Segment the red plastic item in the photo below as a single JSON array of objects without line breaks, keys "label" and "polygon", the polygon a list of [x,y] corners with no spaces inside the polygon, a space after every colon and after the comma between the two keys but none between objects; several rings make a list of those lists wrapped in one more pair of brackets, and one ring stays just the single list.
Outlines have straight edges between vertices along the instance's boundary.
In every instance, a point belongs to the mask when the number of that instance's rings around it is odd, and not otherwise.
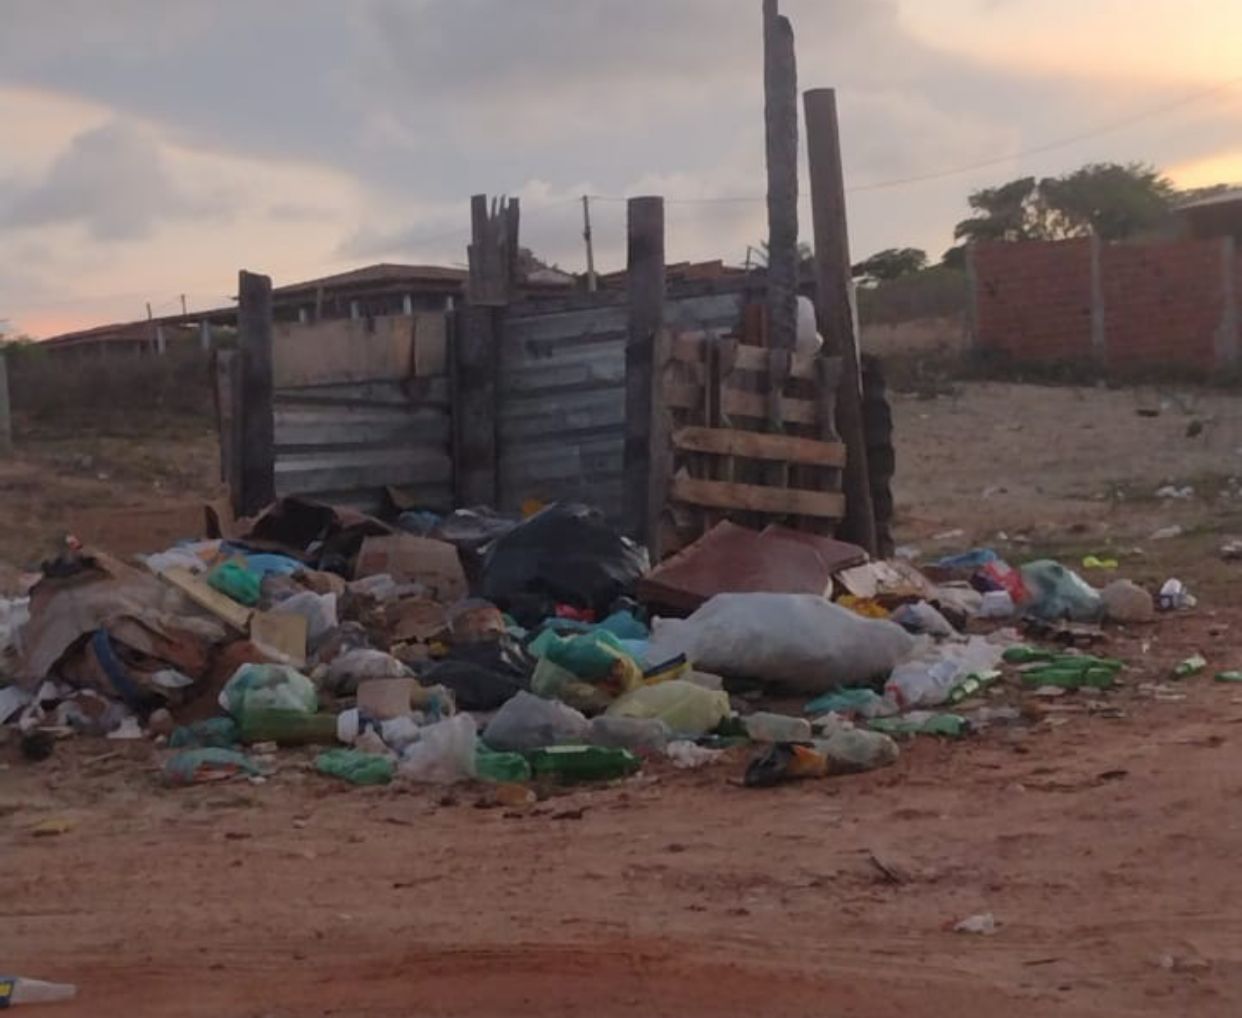
[{"label": "red plastic item", "polygon": [[1031,597],[1023,581],[1020,571],[1010,566],[1006,563],[1000,560],[985,564],[979,571],[1000,588],[1008,592],[1015,605],[1023,603]]},{"label": "red plastic item", "polygon": [[567,604],[558,604],[555,608],[555,617],[586,623],[593,623],[597,621],[594,610],[587,608],[580,608]]}]

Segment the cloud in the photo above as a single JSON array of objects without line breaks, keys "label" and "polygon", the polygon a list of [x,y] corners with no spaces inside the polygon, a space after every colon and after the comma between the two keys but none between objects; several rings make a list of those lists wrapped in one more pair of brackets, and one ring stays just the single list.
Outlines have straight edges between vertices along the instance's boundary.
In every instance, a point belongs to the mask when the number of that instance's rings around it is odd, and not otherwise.
[{"label": "cloud", "polygon": [[159,149],[151,137],[122,121],[114,122],[79,133],[54,160],[43,179],[5,188],[9,195],[0,212],[0,224],[17,229],[81,223],[91,238],[100,241],[131,241],[147,238],[161,221],[223,215],[229,209],[222,195],[192,196],[182,191],[167,170]]}]

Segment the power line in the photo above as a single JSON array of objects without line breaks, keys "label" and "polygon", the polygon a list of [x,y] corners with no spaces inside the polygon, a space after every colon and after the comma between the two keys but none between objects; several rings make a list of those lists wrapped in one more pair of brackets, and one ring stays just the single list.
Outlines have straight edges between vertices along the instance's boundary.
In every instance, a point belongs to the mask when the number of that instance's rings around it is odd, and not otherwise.
[{"label": "power line", "polygon": [[[1113,122],[1100,125],[1092,129],[1026,149],[938,171],[851,186],[846,188],[847,193],[867,192],[950,177],[1059,149],[1114,132],[1183,107],[1228,90],[1242,82],[1242,75],[1209,88]],[[730,197],[664,198],[667,204],[727,204],[764,202],[766,198],[759,196],[728,196]],[[593,199],[601,201],[622,202],[628,200],[625,196],[590,195]]]}]

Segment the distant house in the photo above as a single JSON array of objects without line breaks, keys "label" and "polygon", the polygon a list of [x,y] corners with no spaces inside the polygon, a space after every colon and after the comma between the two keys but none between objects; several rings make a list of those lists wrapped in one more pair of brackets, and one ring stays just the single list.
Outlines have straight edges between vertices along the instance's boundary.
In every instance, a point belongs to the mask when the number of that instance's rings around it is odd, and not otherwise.
[{"label": "distant house", "polygon": [[1234,187],[1178,206],[1174,212],[1183,225],[1185,234],[1195,238],[1232,237],[1237,243],[1242,244],[1242,187]]}]

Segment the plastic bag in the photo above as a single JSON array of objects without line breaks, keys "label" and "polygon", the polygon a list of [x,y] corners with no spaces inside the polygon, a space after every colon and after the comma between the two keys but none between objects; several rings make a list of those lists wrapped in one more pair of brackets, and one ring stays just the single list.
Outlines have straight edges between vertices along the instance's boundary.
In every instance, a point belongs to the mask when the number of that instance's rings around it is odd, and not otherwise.
[{"label": "plastic bag", "polygon": [[306,591],[287,598],[272,607],[273,612],[300,614],[306,617],[308,625],[307,632],[308,645],[312,646],[338,626],[336,593],[321,594]]},{"label": "plastic bag", "polygon": [[336,658],[328,667],[325,682],[326,688],[336,696],[355,695],[359,683],[364,680],[408,677],[411,673],[401,661],[382,651],[366,648],[349,651]]},{"label": "plastic bag", "polygon": [[596,714],[606,709],[614,698],[607,690],[579,679],[576,675],[546,658],[541,658],[531,678],[531,691],[538,696],[548,699],[559,700],[586,714]]},{"label": "plastic bag", "polygon": [[355,785],[368,785],[387,784],[392,780],[395,770],[395,763],[390,757],[349,749],[333,749],[320,754],[315,759],[316,769],[322,773],[343,779]]},{"label": "plastic bag", "polygon": [[1023,605],[1025,613],[1050,621],[1065,619],[1082,622],[1093,621],[1099,618],[1103,611],[1103,603],[1099,592],[1071,570],[1053,560],[1038,560],[1021,566],[1021,577],[1030,595]]},{"label": "plastic bag", "polygon": [[829,773],[857,773],[891,765],[896,761],[900,753],[898,746],[892,738],[878,731],[844,728],[833,732],[828,738],[814,741],[814,747],[828,759]]},{"label": "plastic bag", "polygon": [[205,579],[209,586],[239,603],[251,607],[257,605],[260,599],[262,576],[252,572],[242,562],[230,560],[213,567]]},{"label": "plastic bag", "polygon": [[451,783],[472,778],[476,775],[477,731],[474,719],[468,714],[458,714],[453,717],[422,728],[416,741],[405,748],[398,771],[402,778],[425,783]]},{"label": "plastic bag", "polygon": [[954,688],[970,674],[992,671],[1001,661],[1005,648],[982,637],[973,636],[964,643],[933,644],[926,637],[915,655],[894,668],[884,686],[885,696],[903,709],[919,706],[934,706],[945,702]]},{"label": "plastic bag", "polygon": [[542,698],[522,690],[507,702],[490,721],[483,734],[483,739],[491,749],[503,751],[526,751],[549,746],[587,743],[591,725],[580,712],[563,703]]},{"label": "plastic bag", "polygon": [[22,654],[21,630],[29,619],[29,598],[6,599],[0,596],[0,672],[4,671],[2,666],[5,658],[10,656],[15,659]]},{"label": "plastic bag", "polygon": [[697,736],[705,734],[718,726],[731,712],[728,695],[722,691],[713,691],[686,680],[671,680],[653,685],[641,687],[619,698],[608,708],[607,715],[614,717],[653,718],[663,721],[672,732],[682,735]]},{"label": "plastic bag", "polygon": [[219,706],[237,719],[248,710],[286,710],[314,714],[318,708],[318,694],[313,682],[292,668],[284,665],[247,663],[240,666],[222,689],[218,698]]},{"label": "plastic bag", "polygon": [[261,768],[242,753],[226,748],[199,748],[184,750],[173,755],[164,763],[163,770],[164,777],[170,784],[180,786],[227,778],[239,773],[258,775],[262,773]]},{"label": "plastic bag", "polygon": [[812,594],[734,593],[716,595],[685,620],[657,620],[649,656],[660,661],[684,652],[697,669],[780,685],[794,691],[816,694],[844,685],[857,685],[889,672],[914,647],[914,640],[899,626],[886,620],[866,619]]},{"label": "plastic bag", "polygon": [[627,593],[648,568],[647,551],[609,526],[598,512],[581,505],[559,502],[545,508],[496,539],[486,551],[482,562],[481,595],[512,613],[519,622],[529,626],[552,614],[556,604],[565,603],[594,610],[597,618],[606,615],[617,598]]},{"label": "plastic bag", "polygon": [[592,719],[589,738],[592,745],[627,749],[631,751],[663,751],[671,740],[671,730],[661,719],[612,716],[601,716]]},{"label": "plastic bag", "polygon": [[956,630],[938,610],[926,601],[902,605],[892,613],[891,620],[913,634],[924,634],[948,638],[957,635]]},{"label": "plastic bag", "polygon": [[168,746],[173,749],[192,748],[227,748],[238,744],[241,739],[239,726],[232,717],[213,717],[175,728],[168,737]]},{"label": "plastic bag", "polygon": [[458,706],[463,710],[495,711],[518,692],[529,688],[536,662],[515,639],[506,634],[493,640],[454,645],[447,657],[421,672],[422,681],[443,686],[453,691]]}]

